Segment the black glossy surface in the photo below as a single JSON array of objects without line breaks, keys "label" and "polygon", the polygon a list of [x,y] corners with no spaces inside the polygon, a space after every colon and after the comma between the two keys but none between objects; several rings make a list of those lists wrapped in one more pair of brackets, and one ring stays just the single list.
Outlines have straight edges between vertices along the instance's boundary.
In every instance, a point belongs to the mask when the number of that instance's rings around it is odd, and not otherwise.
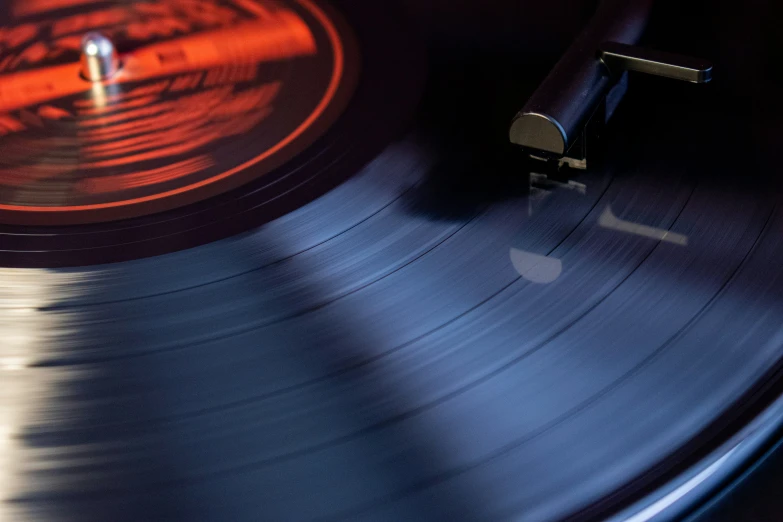
[{"label": "black glossy surface", "polygon": [[689,517],[687,522],[731,522],[739,520],[751,520],[755,522],[777,522],[783,515],[783,498],[780,494],[783,484],[783,449],[779,441],[759,461],[755,462],[740,476]]},{"label": "black glossy surface", "polygon": [[435,60],[417,123],[347,182],[302,208],[239,236],[164,256],[86,268],[0,268],[0,420],[0,515],[11,520],[69,521],[444,520],[541,520],[602,515],[682,469],[699,451],[724,439],[743,399],[783,356],[783,244],[780,199],[757,161],[768,149],[743,129],[760,129],[750,113],[722,111],[726,101],[737,93],[728,88],[640,83],[618,115],[607,167],[579,177],[570,187],[530,188],[513,151],[497,139],[518,107],[512,93],[529,92],[537,75],[509,67],[505,56],[487,55],[457,64]]}]

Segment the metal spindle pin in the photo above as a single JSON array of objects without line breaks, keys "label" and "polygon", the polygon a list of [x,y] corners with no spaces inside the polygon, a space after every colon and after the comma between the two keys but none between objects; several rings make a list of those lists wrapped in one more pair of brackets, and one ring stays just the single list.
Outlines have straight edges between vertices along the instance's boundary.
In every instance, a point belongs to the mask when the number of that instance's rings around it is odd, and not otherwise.
[{"label": "metal spindle pin", "polygon": [[100,33],[96,32],[90,32],[83,37],[81,46],[82,52],[81,56],[82,68],[82,75],[86,79],[94,82],[104,80],[112,76],[119,68],[119,60],[117,52],[113,44],[107,37]]}]

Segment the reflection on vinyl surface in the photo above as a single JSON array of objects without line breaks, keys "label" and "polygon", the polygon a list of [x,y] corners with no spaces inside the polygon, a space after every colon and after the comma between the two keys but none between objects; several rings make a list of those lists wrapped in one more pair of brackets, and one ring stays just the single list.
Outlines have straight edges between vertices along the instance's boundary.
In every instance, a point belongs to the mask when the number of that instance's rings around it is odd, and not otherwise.
[{"label": "reflection on vinyl surface", "polygon": [[[618,174],[604,170],[583,175],[584,192],[555,189],[530,216],[524,196],[492,205],[464,219],[437,220],[411,211],[407,195],[428,173],[436,158],[409,138],[391,146],[355,178],[309,205],[244,236],[165,256],[91,268],[2,270],[3,343],[3,518],[14,520],[257,520],[259,512],[272,519],[452,520],[549,519],[576,511],[644,471],[697,434],[780,355],[782,279],[777,268],[783,247],[776,239],[783,217],[770,200],[701,179],[686,169],[639,168]],[[613,223],[637,223],[687,239],[687,244],[606,224],[609,208]],[[550,263],[530,277],[529,271],[545,260]]]},{"label": "reflection on vinyl surface", "polygon": [[607,228],[639,235],[684,246],[688,245],[688,237],[681,234],[677,234],[670,231],[648,226],[640,223],[635,223],[620,219],[612,213],[611,206],[607,206],[599,219],[599,225]]},{"label": "reflection on vinyl surface", "polygon": [[[615,162],[580,175],[574,186],[547,188],[547,194],[511,190],[529,182],[514,164],[497,166],[459,141],[431,139],[425,117],[346,182],[306,205],[247,233],[191,249],[119,263],[69,268],[0,268],[0,520],[79,522],[317,520],[461,521],[550,520],[583,513],[634,480],[675,470],[716,419],[730,416],[733,403],[754,387],[783,354],[782,214],[773,193],[747,188],[735,175],[737,158],[718,155],[690,156],[690,150],[723,150],[745,138],[719,131],[714,120],[727,118],[715,96],[702,103],[680,102],[699,118],[641,90],[620,109],[630,121],[644,120],[631,148],[615,135]],[[454,104],[445,99],[432,116],[452,113]]]}]

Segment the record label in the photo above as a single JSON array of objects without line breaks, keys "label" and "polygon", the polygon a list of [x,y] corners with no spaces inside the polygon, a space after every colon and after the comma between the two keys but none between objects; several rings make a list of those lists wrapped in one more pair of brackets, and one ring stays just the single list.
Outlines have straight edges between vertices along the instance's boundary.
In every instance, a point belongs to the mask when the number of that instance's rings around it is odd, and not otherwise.
[{"label": "record label", "polygon": [[[15,224],[74,224],[134,217],[181,206],[230,190],[270,172],[312,143],[339,116],[352,92],[356,73],[346,26],[310,0],[231,0],[160,0],[114,4],[89,0],[14,0],[0,29],[0,222]],[[81,74],[80,55],[83,34],[98,30],[109,38],[120,53],[120,71],[104,81],[90,82]]]}]

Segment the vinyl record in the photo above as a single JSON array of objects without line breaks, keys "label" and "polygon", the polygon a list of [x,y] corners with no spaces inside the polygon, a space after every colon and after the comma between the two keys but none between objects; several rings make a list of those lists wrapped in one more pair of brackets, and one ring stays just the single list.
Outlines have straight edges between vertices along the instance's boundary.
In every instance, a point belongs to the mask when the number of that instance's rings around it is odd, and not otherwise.
[{"label": "vinyl record", "polygon": [[[65,30],[101,30],[114,41],[125,64],[115,77],[91,85],[80,77],[77,51],[56,55],[56,64],[5,74],[4,104],[17,108],[6,115],[21,126],[3,140],[7,150],[0,194],[0,214],[3,264],[10,266],[60,266],[104,263],[153,255],[201,244],[263,224],[330,190],[368,161],[409,121],[420,92],[424,70],[423,54],[415,38],[405,38],[399,9],[378,10],[359,5],[348,9],[355,31],[340,12],[325,3],[236,1],[225,4],[209,0],[183,2],[122,3],[114,7],[88,5]],[[19,98],[20,87],[43,85],[53,72],[77,79],[34,103]],[[34,12],[42,31],[54,31],[69,8],[64,4],[49,11],[47,19]],[[42,112],[60,115],[35,125],[20,122]],[[9,63],[15,63],[23,52],[13,50]],[[362,35],[361,52],[356,44],[356,30]],[[160,56],[184,56],[181,63]],[[138,18],[137,27],[122,24]]]},{"label": "vinyl record", "polygon": [[728,151],[761,148],[750,130],[760,129],[751,114],[720,110],[735,92],[720,84],[703,87],[635,81],[607,136],[608,162],[568,179],[531,170],[519,151],[502,139],[511,117],[546,72],[542,64],[510,68],[507,53],[430,57],[426,92],[418,107],[419,63],[398,52],[407,41],[384,41],[382,28],[402,28],[389,6],[349,1],[330,6],[352,25],[361,59],[355,94],[332,126],[297,157],[273,172],[314,183],[270,214],[255,190],[257,181],[201,202],[124,221],[37,228],[9,225],[0,278],[0,371],[4,377],[0,399],[0,515],[11,520],[74,521],[441,520],[445,521],[606,519],[675,478],[737,433],[756,413],[780,395],[778,370],[783,348],[783,285],[780,199],[774,185],[757,173],[764,165]]}]

